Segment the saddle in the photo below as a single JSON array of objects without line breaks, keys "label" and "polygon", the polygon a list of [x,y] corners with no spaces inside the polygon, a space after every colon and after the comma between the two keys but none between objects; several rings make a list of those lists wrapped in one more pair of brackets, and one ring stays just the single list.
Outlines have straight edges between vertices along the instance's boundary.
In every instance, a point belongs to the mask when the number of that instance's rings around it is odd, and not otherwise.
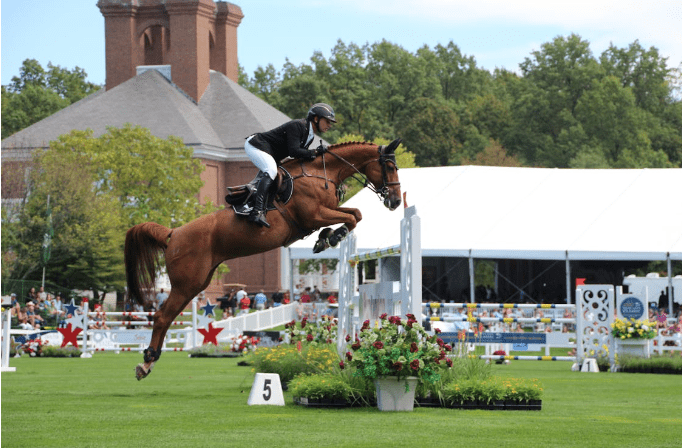
[{"label": "saddle", "polygon": [[[244,185],[231,187],[227,187],[227,194],[225,197],[226,202],[233,207],[236,214],[244,216],[248,216],[253,208],[253,203],[259,182],[264,173],[260,172],[253,180]],[[293,181],[292,177],[288,171],[280,166],[278,169],[278,173],[268,193],[266,211],[277,209],[273,202],[277,201],[283,204],[287,204],[291,198],[293,193]]]}]

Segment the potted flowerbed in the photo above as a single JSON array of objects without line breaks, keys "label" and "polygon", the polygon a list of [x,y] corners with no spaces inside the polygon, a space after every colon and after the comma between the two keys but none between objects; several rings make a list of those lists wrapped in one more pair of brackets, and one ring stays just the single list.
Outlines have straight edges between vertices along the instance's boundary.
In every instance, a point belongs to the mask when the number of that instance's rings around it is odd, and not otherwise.
[{"label": "potted flowerbed", "polygon": [[541,399],[543,390],[537,380],[493,377],[485,380],[469,379],[461,381],[456,381],[446,384],[443,389],[443,396],[446,406],[455,408],[468,409],[511,410],[541,410]]},{"label": "potted flowerbed", "polygon": [[625,319],[621,319],[617,318],[611,325],[611,333],[616,339],[617,349],[619,355],[630,355],[649,358],[650,354],[650,340],[657,336],[656,323],[647,320]]},{"label": "potted flowerbed", "polygon": [[380,315],[381,327],[371,329],[369,319],[364,322],[359,334],[346,355],[347,362],[355,369],[354,375],[373,381],[376,388],[378,408],[383,411],[413,411],[416,386],[419,381],[434,382],[440,380],[440,371],[452,367],[452,361],[445,356],[452,348],[435,335],[430,337],[412,314],[408,314],[406,320],[384,314]]},{"label": "potted flowerbed", "polygon": [[292,393],[295,403],[310,407],[346,407],[351,404],[352,390],[349,384],[342,379],[339,375],[329,374],[303,375],[298,376],[289,383],[289,389]]}]

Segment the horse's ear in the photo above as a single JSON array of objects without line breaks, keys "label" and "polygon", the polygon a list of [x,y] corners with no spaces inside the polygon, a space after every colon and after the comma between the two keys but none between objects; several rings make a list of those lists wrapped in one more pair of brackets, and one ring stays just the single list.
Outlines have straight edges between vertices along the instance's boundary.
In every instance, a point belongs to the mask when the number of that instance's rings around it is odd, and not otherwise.
[{"label": "horse's ear", "polygon": [[395,139],[395,140],[391,142],[388,146],[385,147],[383,153],[386,154],[393,154],[400,144],[402,140],[400,139]]}]

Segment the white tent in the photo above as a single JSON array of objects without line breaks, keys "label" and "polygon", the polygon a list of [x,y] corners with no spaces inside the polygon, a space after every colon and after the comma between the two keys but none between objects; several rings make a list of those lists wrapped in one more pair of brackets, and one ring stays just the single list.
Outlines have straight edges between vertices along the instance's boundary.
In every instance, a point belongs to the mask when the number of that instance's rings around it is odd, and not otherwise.
[{"label": "white tent", "polygon": [[[446,167],[404,169],[399,171],[402,188],[409,205],[415,205],[422,222],[422,256],[565,260],[665,260],[669,257],[674,260],[682,260],[682,207],[679,200],[682,190],[682,169],[649,169],[597,170],[454,166]],[[365,189],[349,200],[345,206],[359,208],[364,216],[355,231],[360,252],[399,244],[399,224],[402,214],[399,210],[392,212],[386,209],[372,192]],[[314,235],[291,246],[291,258],[313,258],[312,248],[316,239]],[[316,256],[328,258],[337,256],[332,249]]]},{"label": "white tent", "polygon": [[[403,169],[399,171],[401,185],[408,205],[416,205],[421,220],[422,238],[422,257],[460,257],[474,259],[566,260],[566,295],[570,297],[570,260],[606,260],[659,261],[682,260],[682,207],[679,200],[682,189],[682,169],[623,169],[596,170],[454,166],[446,167]],[[355,230],[359,252],[397,245],[400,241],[400,221],[404,213],[386,209],[372,192],[365,188],[344,205],[360,209],[364,217]],[[338,250],[330,249],[316,255],[311,252],[317,236],[312,234],[308,239],[294,243],[289,250],[289,259],[338,257]]]}]

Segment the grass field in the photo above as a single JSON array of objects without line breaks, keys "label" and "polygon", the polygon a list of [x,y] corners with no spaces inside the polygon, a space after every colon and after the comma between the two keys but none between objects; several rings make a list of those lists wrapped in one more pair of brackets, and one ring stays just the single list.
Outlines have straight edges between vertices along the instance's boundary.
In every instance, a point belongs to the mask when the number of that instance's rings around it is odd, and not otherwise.
[{"label": "grass field", "polygon": [[10,365],[17,368],[16,372],[2,373],[2,447],[260,447],[394,447],[398,446],[553,447],[679,447],[682,424],[682,379],[676,375],[571,372],[569,362],[514,361],[509,365],[494,365],[494,375],[539,378],[545,389],[542,411],[468,411],[449,409],[417,408],[411,413],[383,413],[374,408],[331,410],[310,409],[293,405],[291,395],[285,392],[286,406],[247,406],[253,375],[251,368],[237,366],[238,358],[188,358],[187,353],[165,353],[150,376],[141,382],[135,381],[133,369],[143,356],[136,353],[97,353],[90,359],[28,358],[11,359]]}]

